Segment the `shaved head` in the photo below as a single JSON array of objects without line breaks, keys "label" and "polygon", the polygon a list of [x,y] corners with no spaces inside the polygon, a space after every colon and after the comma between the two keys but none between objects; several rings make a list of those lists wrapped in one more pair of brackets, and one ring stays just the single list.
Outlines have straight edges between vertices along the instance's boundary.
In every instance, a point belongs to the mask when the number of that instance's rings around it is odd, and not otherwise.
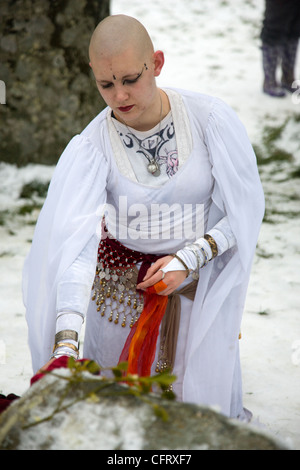
[{"label": "shaved head", "polygon": [[115,118],[139,130],[149,130],[155,126],[165,111],[169,109],[168,96],[164,94],[161,99],[161,93],[156,84],[156,78],[160,75],[164,62],[164,55],[162,51],[155,51],[149,35],[144,26],[137,19],[124,15],[114,15],[106,18],[98,24],[91,38],[89,50],[90,63],[99,92],[106,103],[112,110]]},{"label": "shaved head", "polygon": [[129,48],[133,48],[138,56],[145,58],[145,56],[150,57],[154,52],[153,44],[147,31],[143,25],[136,19],[125,15],[114,15],[106,18],[98,24],[91,38],[89,49],[89,54],[91,62],[94,60],[106,58],[115,55],[120,56],[123,52]]}]

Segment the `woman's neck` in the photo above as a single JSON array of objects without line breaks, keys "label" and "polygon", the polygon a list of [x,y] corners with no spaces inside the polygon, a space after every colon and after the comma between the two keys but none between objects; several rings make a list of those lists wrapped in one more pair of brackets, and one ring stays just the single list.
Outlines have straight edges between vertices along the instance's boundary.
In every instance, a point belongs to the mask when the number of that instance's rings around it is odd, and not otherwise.
[{"label": "woman's neck", "polygon": [[165,118],[171,109],[168,96],[163,90],[159,89],[158,90],[157,98],[153,106],[153,109],[148,112],[147,116],[144,116],[142,121],[133,122],[129,124],[124,121],[118,116],[114,113],[114,117],[122,123],[129,127],[130,127],[139,131],[147,131],[152,129],[160,122]]}]

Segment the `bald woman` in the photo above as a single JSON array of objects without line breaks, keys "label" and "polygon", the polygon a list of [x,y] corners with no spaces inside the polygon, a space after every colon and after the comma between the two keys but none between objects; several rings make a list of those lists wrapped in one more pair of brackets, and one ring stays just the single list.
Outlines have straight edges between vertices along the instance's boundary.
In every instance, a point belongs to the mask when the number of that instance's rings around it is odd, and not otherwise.
[{"label": "bald woman", "polygon": [[24,299],[34,373],[62,356],[80,357],[78,337],[86,320],[83,356],[96,361],[104,368],[112,368],[121,361],[128,361],[128,372],[146,376],[169,368],[176,377],[174,391],[178,400],[216,406],[227,416],[245,419],[249,417],[243,406],[239,348],[239,332],[251,267],[264,209],[264,199],[254,153],[243,125],[231,108],[217,98],[189,91],[157,87],[156,80],[164,67],[164,53],[155,50],[148,33],[138,20],[124,15],[107,17],[98,25],[91,38],[89,50],[90,63],[98,89],[107,105],[80,134],[73,137],[60,158],[51,182],[46,200],[38,220],[31,248],[24,267]]},{"label": "bald woman", "polygon": [[[170,109],[169,101],[165,93],[158,89],[156,85],[155,77],[159,76],[164,64],[164,55],[162,51],[154,52],[153,44],[145,28],[135,19],[121,15],[107,18],[100,23],[91,38],[89,50],[90,62],[100,94],[113,111],[116,119],[141,131],[147,131],[152,128],[162,119],[166,116]],[[129,92],[128,87],[124,88],[124,84],[136,84],[135,89]],[[161,114],[161,104],[163,109]],[[139,80],[142,76],[143,80]]]}]

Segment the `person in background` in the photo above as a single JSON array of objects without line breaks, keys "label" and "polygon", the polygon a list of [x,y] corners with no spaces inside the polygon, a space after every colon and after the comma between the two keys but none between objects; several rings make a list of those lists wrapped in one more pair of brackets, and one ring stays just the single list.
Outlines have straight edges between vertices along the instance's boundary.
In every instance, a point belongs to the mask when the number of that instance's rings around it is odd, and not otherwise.
[{"label": "person in background", "polygon": [[[262,55],[264,76],[263,91],[267,94],[274,97],[282,97],[286,96],[286,92],[294,93],[293,83],[296,79],[295,74],[295,68],[300,31],[300,0],[266,0],[263,24],[261,33],[262,47]],[[276,79],[281,65],[281,80]]]}]

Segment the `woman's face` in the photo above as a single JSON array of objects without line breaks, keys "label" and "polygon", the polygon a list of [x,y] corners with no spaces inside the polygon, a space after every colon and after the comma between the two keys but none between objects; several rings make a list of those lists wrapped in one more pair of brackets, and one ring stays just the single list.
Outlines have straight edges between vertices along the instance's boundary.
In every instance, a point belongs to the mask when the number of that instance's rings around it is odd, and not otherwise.
[{"label": "woman's face", "polygon": [[157,110],[159,107],[159,91],[156,85],[155,77],[159,75],[164,61],[162,51],[155,52],[152,57],[138,57],[133,50],[128,49],[121,55],[92,59],[90,64],[93,70],[99,92],[106,103],[113,111],[115,116],[121,121],[126,123],[129,126],[141,130],[146,130],[157,123]]}]

